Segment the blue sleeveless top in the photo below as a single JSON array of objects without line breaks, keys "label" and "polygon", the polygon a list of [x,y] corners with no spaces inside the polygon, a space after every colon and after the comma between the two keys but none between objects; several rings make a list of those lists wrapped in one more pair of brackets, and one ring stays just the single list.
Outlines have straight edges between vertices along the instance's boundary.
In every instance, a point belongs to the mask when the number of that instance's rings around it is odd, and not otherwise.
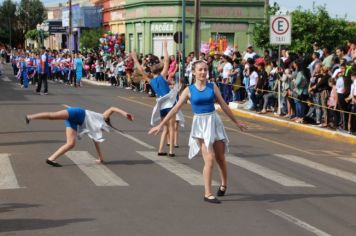
[{"label": "blue sleeveless top", "polygon": [[214,84],[212,83],[207,83],[205,89],[201,91],[198,90],[194,84],[189,86],[190,94],[190,100],[193,112],[197,114],[209,113],[215,111],[215,108],[214,104],[215,100],[214,88]]},{"label": "blue sleeveless top", "polygon": [[160,75],[154,78],[149,82],[157,97],[162,97],[164,96],[170,92],[170,89],[168,83],[163,77],[164,76]]}]

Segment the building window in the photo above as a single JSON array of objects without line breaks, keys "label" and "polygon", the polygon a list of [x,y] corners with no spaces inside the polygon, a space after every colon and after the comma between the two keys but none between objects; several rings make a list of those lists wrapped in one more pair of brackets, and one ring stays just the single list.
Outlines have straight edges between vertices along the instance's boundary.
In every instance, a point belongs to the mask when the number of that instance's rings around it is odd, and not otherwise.
[{"label": "building window", "polygon": [[134,39],[133,34],[129,34],[129,52],[132,52],[134,48]]},{"label": "building window", "polygon": [[152,45],[153,51],[152,53],[160,58],[161,57],[163,56],[163,41],[166,40],[167,40],[168,45],[168,54],[170,55],[174,55],[173,50],[174,45],[173,34],[171,33],[154,33],[152,36]]},{"label": "building window", "polygon": [[138,41],[137,43],[138,47],[137,52],[141,54],[142,52],[143,54],[143,35],[142,33],[138,33],[137,36]]}]

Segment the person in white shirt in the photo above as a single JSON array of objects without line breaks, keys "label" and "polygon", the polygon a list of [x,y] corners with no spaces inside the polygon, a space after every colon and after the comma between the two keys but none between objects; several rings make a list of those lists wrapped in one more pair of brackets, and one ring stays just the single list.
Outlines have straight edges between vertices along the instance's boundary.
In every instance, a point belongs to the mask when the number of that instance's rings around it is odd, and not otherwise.
[{"label": "person in white shirt", "polygon": [[109,132],[111,128],[116,129],[111,125],[110,116],[114,113],[118,113],[125,117],[132,122],[134,118],[133,115],[116,107],[110,107],[102,113],[95,112],[78,107],[68,107],[67,109],[56,112],[45,112],[27,115],[25,117],[26,122],[28,125],[31,120],[64,120],[66,128],[66,143],[62,146],[47,159],[46,158],[46,163],[55,167],[59,167],[63,166],[56,162],[57,159],[75,146],[76,141],[76,137],[80,138],[86,133],[94,142],[98,157],[97,163],[103,163],[104,161],[100,148],[99,143],[104,141],[102,130]]},{"label": "person in white shirt", "polygon": [[246,62],[249,58],[254,59],[256,56],[257,55],[254,51],[253,47],[251,45],[250,44],[247,49],[243,58],[244,61]]}]

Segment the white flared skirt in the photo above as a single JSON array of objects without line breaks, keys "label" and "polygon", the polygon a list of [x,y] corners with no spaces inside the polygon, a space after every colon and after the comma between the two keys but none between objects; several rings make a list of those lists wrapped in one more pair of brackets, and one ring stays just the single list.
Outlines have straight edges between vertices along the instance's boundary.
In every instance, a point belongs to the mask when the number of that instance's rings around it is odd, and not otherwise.
[{"label": "white flared skirt", "polygon": [[200,114],[195,114],[193,118],[192,127],[189,140],[189,159],[191,159],[199,153],[200,149],[200,140],[204,140],[203,141],[208,150],[211,150],[215,141],[219,141],[220,140],[224,141],[225,145],[225,149],[228,153],[228,143],[229,141],[225,131],[225,129],[221,119],[216,111],[215,112]]}]

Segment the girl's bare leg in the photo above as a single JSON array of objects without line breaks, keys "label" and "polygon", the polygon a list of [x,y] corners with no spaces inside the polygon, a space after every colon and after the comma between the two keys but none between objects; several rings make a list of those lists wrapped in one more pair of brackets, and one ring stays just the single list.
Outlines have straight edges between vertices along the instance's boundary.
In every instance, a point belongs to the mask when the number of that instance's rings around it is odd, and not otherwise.
[{"label": "girl's bare leg", "polygon": [[62,155],[64,154],[75,146],[76,136],[76,131],[69,127],[69,129],[67,126],[66,131],[66,137],[67,139],[66,144],[65,144],[62,146],[54,153],[48,158],[48,160],[53,161],[54,161]]},{"label": "girl's bare leg", "polygon": [[200,140],[200,145],[204,162],[203,175],[204,179],[205,193],[205,197],[208,197],[212,195],[212,174],[214,163],[214,158],[215,160],[214,153],[212,150],[209,151],[202,140]]},{"label": "girl's bare leg", "polygon": [[27,119],[32,120],[65,120],[69,118],[69,114],[67,110],[60,110],[62,111],[54,112],[46,112],[33,114],[27,115]]},{"label": "girl's bare leg", "polygon": [[168,125],[165,125],[163,129],[163,131],[161,135],[160,141],[159,148],[158,152],[161,153],[163,153],[164,146],[166,141],[166,138],[168,130]]},{"label": "girl's bare leg", "polygon": [[[221,186],[224,186],[226,189],[227,183],[227,166],[225,158],[225,143],[222,141],[216,141],[213,146],[214,147],[215,157],[216,160],[218,164],[220,173],[221,182]],[[221,188],[222,191],[226,190],[222,188]]]},{"label": "girl's bare leg", "polygon": [[170,119],[168,124],[169,126],[169,153],[172,154],[173,154],[174,146],[174,132],[175,134],[174,128],[175,120],[173,117],[171,120]]},{"label": "girl's bare leg", "polygon": [[175,122],[174,131],[174,145],[177,146],[178,146],[179,129],[179,122],[177,121]]}]

